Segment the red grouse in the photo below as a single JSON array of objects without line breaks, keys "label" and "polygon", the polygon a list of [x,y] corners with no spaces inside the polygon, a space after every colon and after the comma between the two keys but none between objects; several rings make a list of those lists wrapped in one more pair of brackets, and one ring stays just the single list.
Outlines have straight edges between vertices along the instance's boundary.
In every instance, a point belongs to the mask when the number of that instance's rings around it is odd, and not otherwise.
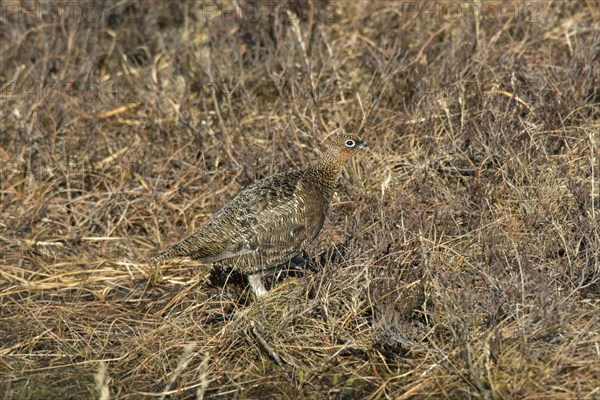
[{"label": "red grouse", "polygon": [[155,262],[174,257],[188,257],[209,263],[219,262],[246,275],[256,296],[263,296],[266,292],[261,277],[280,269],[303,252],[303,247],[317,236],[322,228],[330,202],[344,164],[368,143],[351,134],[344,133],[337,136],[321,160],[310,168],[273,175],[258,181],[245,188],[232,200],[186,238],[154,256],[150,261]]}]

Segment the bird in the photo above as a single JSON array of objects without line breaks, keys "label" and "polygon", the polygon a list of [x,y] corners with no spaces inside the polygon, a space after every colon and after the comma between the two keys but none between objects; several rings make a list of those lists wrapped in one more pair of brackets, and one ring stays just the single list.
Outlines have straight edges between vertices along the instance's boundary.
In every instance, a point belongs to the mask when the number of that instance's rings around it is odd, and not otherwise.
[{"label": "bird", "polygon": [[318,162],[306,168],[272,175],[257,181],[246,187],[207,221],[182,240],[155,255],[149,261],[156,263],[175,257],[187,257],[207,263],[219,263],[246,275],[252,290],[257,298],[264,296],[267,292],[262,281],[262,277],[272,274],[302,257],[306,245],[314,240],[322,229],[331,200],[343,168],[347,161],[369,144],[352,133],[341,132],[335,134],[327,150]]}]

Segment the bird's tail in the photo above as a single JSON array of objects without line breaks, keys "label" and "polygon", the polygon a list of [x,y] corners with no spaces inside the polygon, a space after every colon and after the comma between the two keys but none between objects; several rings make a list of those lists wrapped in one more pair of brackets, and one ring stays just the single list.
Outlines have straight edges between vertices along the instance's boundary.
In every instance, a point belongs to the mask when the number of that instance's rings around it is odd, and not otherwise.
[{"label": "bird's tail", "polygon": [[189,237],[179,242],[172,246],[162,251],[150,258],[150,263],[156,263],[168,259],[176,257],[184,257],[190,255],[191,249]]}]

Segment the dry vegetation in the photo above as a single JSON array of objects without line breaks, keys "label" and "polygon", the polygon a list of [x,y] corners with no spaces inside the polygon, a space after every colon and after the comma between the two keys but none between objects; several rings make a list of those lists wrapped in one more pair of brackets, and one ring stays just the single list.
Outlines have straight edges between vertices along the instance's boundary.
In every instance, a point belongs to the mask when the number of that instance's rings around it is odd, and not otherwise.
[{"label": "dry vegetation", "polygon": [[[525,2],[429,2],[363,2],[331,3],[294,0],[276,7],[247,1],[234,3],[125,1],[87,3],[1,2],[0,27],[0,397],[7,399],[141,399],[145,398],[344,399],[591,399],[600,397],[600,194],[600,11],[596,0]],[[319,268],[280,275],[266,298],[255,301],[238,275],[182,260],[158,268],[143,261],[155,251],[183,237],[248,183],[272,173],[306,166],[322,155],[329,134],[340,127],[361,134],[372,146],[347,166],[324,230],[309,252]]]}]

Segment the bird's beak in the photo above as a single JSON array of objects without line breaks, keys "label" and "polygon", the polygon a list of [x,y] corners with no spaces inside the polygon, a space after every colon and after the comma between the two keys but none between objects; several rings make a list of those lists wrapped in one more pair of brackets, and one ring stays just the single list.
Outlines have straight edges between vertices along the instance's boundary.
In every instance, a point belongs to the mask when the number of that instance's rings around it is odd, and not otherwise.
[{"label": "bird's beak", "polygon": [[368,147],[368,143],[367,141],[363,141],[359,144],[358,148],[359,146],[359,150],[364,148],[367,147]]}]

